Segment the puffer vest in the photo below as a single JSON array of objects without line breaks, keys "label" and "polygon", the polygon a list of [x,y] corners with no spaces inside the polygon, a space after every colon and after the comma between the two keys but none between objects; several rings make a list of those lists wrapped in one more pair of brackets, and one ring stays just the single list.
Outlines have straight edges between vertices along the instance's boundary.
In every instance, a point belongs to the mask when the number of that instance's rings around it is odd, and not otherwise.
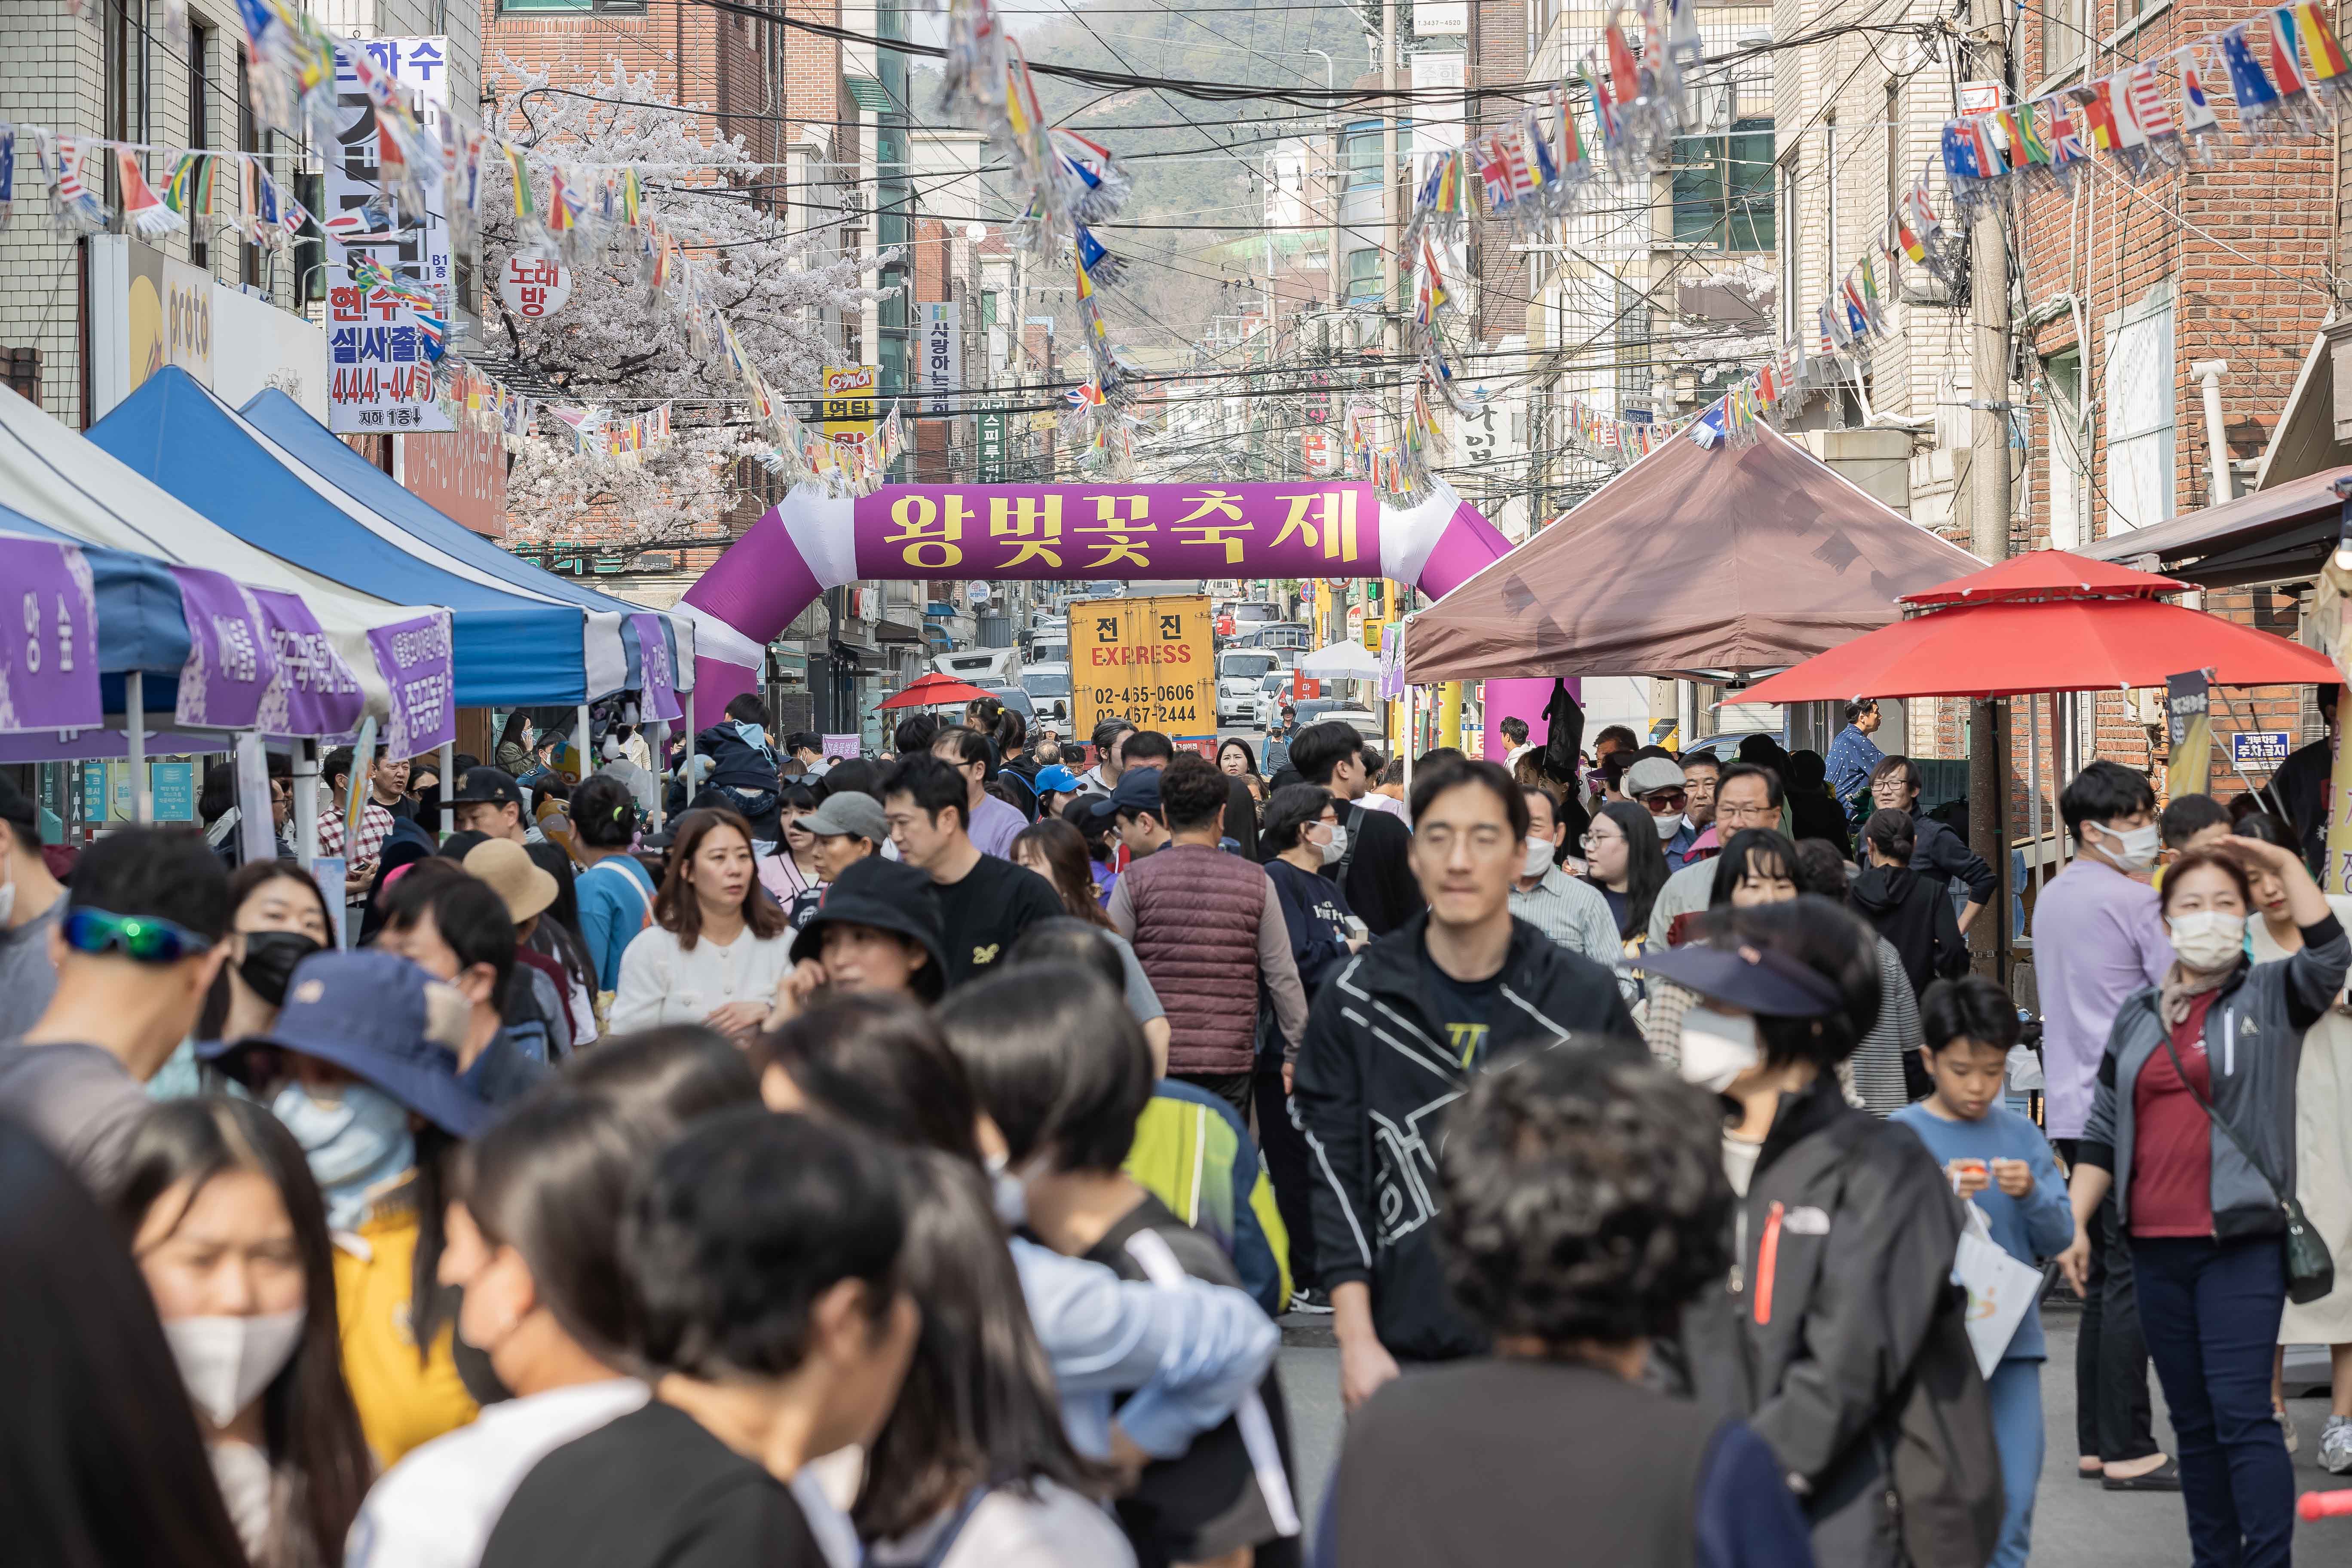
[{"label": "puffer vest", "polygon": [[1259,995],[1257,943],[1268,883],[1261,867],[1220,849],[1202,845],[1171,845],[1132,865],[1125,875],[1131,891],[1136,923],[1132,944],[1166,1014],[1171,1031],[1168,1068],[1171,1073],[1236,1074],[1253,1071]]}]

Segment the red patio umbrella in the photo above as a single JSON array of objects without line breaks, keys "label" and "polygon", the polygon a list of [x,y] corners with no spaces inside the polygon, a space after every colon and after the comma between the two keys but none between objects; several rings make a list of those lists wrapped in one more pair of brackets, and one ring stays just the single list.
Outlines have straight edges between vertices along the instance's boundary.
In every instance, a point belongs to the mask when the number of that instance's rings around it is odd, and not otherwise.
[{"label": "red patio umbrella", "polygon": [[1969,574],[1918,592],[1898,595],[1897,603],[1911,606],[1933,606],[2082,598],[2147,598],[2186,591],[2193,585],[2178,580],[2056,550],[2024,552]]},{"label": "red patio umbrella", "polygon": [[1739,693],[1738,701],[1766,703],[1848,700],[1859,695],[1901,698],[1934,696],[2003,697],[2042,692],[2158,687],[2172,674],[2205,668],[2222,685],[2335,684],[2342,679],[2328,658],[2286,639],[2210,615],[2137,596],[1974,605],[1935,610],[1877,630],[1804,661]]},{"label": "red patio umbrella", "polygon": [[899,691],[883,700],[877,706],[881,710],[935,705],[983,699],[992,694],[975,686],[941,673],[932,672],[924,675]]}]

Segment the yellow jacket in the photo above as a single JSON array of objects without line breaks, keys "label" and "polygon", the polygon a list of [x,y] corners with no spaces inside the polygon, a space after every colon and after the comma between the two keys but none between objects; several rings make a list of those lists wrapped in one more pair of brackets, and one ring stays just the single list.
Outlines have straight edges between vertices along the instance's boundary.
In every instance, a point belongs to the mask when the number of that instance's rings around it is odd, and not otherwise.
[{"label": "yellow jacket", "polygon": [[412,1276],[419,1233],[418,1215],[404,1192],[376,1203],[373,1214],[354,1235],[337,1233],[334,1266],[343,1367],[367,1440],[380,1467],[388,1468],[412,1449],[475,1418],[479,1407],[465,1389],[454,1363],[454,1329],[444,1325],[426,1356],[420,1357],[411,1330]]}]

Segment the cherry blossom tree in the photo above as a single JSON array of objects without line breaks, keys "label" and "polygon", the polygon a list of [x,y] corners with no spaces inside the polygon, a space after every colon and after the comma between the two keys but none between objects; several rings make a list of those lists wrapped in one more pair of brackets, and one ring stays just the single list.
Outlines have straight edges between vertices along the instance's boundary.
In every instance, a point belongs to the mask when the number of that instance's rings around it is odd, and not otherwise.
[{"label": "cherry blossom tree", "polygon": [[[761,165],[740,139],[709,133],[709,110],[662,97],[651,73],[631,74],[616,61],[609,71],[570,85],[503,57],[497,104],[486,120],[530,152],[534,210],[549,212],[551,163],[600,184],[608,168],[636,166],[645,210],[681,246],[705,313],[690,324],[679,288],[656,300],[637,230],[590,224],[585,240],[562,247],[572,286],[567,304],[536,321],[510,312],[490,287],[484,289],[484,332],[536,384],[559,387],[562,398],[614,421],[672,402],[672,437],[646,451],[611,458],[593,434],[584,449],[550,416],[522,438],[509,485],[510,536],[528,542],[593,538],[604,543],[651,542],[706,531],[743,498],[742,479],[771,444],[757,427],[749,391],[717,339],[717,312],[732,324],[738,344],[777,395],[807,394],[835,350],[831,325],[877,296],[858,284],[876,258],[839,253],[836,227],[792,230],[782,200],[784,171]],[[509,167],[495,154],[484,160],[479,247],[484,277],[495,279],[509,257],[541,253],[550,241],[539,224],[516,218]]]}]

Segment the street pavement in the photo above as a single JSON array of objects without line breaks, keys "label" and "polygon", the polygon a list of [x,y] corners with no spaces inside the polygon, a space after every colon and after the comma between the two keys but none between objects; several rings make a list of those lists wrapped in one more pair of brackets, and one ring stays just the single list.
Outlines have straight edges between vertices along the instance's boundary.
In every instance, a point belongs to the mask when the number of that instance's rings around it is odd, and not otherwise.
[{"label": "street pavement", "polygon": [[[2033,1531],[2032,1563],[2069,1568],[2152,1568],[2188,1561],[2184,1511],[2179,1494],[2114,1494],[2075,1478],[2073,1363],[2078,1315],[2060,1305],[2044,1310],[2049,1357],[2042,1382],[2047,1443]],[[1301,1512],[1312,1531],[1337,1458],[1343,1422],[1338,1391],[1338,1354],[1327,1318],[1294,1315],[1282,1319],[1286,1339],[1278,1364],[1289,1414]],[[2326,1475],[2313,1460],[2327,1405],[2324,1398],[2290,1399],[2288,1406],[2302,1436],[2294,1462],[2298,1490],[2332,1489],[2352,1484],[2352,1479]],[[2295,1568],[2342,1568],[2352,1562],[2352,1518],[2297,1524]],[[2170,1449],[2171,1435],[2158,1389],[2158,1437]]]}]

